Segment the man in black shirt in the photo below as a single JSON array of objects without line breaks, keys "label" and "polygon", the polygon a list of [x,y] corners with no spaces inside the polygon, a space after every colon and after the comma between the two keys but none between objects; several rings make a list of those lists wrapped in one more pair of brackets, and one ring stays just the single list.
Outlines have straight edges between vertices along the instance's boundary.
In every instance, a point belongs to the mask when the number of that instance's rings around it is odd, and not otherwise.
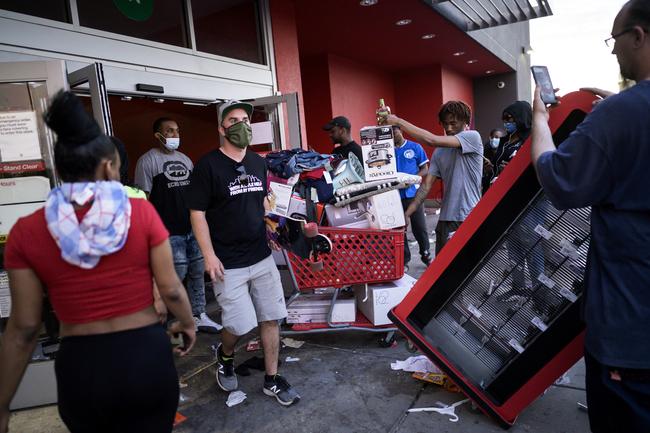
[{"label": "man in black shirt", "polygon": [[212,279],[215,296],[222,309],[223,330],[217,352],[217,382],[222,389],[229,392],[237,389],[238,383],[234,368],[234,350],[237,339],[259,325],[262,344],[264,349],[266,374],[263,389],[265,394],[276,398],[279,403],[288,406],[298,401],[300,397],[284,378],[277,374],[279,350],[279,320],[288,316],[279,274],[267,243],[264,215],[268,206],[266,168],[264,158],[247,149],[252,137],[250,122],[253,108],[251,104],[228,100],[218,110],[219,131],[223,138],[223,145],[201,158],[194,168],[186,200],[190,211],[192,227],[204,257],[205,269]]},{"label": "man in black shirt", "polygon": [[361,161],[363,161],[362,151],[360,145],[353,140],[350,133],[351,127],[350,121],[345,116],[336,116],[322,128],[329,133],[330,138],[335,146],[331,154],[337,154],[347,159],[350,152],[352,152]]}]

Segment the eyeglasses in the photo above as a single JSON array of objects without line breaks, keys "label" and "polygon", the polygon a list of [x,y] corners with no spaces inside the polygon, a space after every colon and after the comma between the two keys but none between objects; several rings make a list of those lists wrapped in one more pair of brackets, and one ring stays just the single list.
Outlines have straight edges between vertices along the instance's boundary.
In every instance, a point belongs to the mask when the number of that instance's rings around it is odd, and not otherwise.
[{"label": "eyeglasses", "polygon": [[239,183],[244,186],[248,186],[248,175],[246,171],[245,166],[240,163],[236,166],[236,170],[241,174],[238,177]]},{"label": "eyeglasses", "polygon": [[[631,27],[626,29],[625,29],[618,33],[613,35],[610,37],[604,40],[605,43],[607,47],[612,48],[614,45],[616,39],[621,36],[634,30],[639,27]],[[648,30],[644,29],[641,29],[646,33],[648,33]]]}]

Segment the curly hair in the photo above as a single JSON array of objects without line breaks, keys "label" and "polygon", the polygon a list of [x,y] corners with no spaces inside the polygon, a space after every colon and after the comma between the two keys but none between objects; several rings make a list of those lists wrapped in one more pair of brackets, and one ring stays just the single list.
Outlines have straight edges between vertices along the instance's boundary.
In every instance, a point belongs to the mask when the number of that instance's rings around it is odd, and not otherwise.
[{"label": "curly hair", "polygon": [[462,122],[466,124],[470,124],[471,116],[471,109],[465,102],[461,101],[448,101],[442,105],[438,115],[440,122],[443,122],[448,115],[452,115],[455,119]]}]

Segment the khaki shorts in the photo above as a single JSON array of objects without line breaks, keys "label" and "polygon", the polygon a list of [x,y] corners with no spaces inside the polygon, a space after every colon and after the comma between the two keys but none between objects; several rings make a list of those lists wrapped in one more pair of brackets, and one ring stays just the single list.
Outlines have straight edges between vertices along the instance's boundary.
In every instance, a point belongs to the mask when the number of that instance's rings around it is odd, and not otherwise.
[{"label": "khaki shorts", "polygon": [[213,284],[214,293],[217,301],[222,309],[222,324],[229,333],[237,336],[241,336],[256,328],[259,322],[279,320],[287,316],[284,294],[279,272],[271,255],[247,268],[225,269],[223,282],[219,280]]}]

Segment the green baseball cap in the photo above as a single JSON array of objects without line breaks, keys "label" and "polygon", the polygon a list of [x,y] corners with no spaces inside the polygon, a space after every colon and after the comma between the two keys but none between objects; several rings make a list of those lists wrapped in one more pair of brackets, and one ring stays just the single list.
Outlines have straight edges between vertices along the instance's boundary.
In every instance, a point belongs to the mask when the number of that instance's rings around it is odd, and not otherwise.
[{"label": "green baseball cap", "polygon": [[248,114],[250,121],[251,119],[253,112],[253,106],[249,103],[243,102],[236,100],[228,100],[219,105],[218,110],[218,121],[219,125],[222,125],[223,119],[229,112],[235,109],[242,109]]}]

